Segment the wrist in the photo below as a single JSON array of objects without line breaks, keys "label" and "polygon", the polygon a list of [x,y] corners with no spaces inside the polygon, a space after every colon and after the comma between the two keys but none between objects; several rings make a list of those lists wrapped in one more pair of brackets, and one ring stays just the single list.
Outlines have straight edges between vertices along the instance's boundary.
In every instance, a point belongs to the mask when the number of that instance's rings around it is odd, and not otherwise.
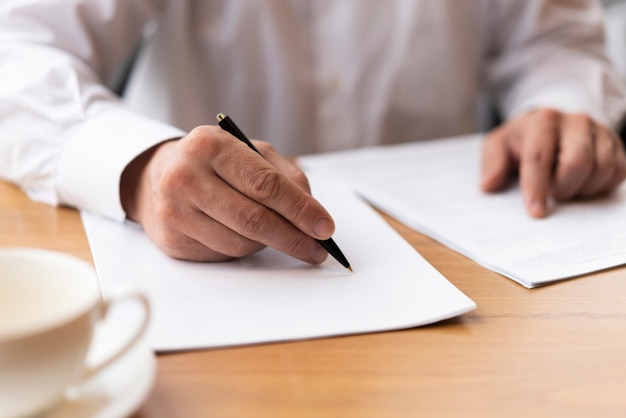
[{"label": "wrist", "polygon": [[165,144],[172,141],[168,141],[154,146],[141,153],[130,162],[123,171],[120,180],[120,198],[123,210],[124,210],[128,219],[141,223],[141,218],[142,209],[150,198],[149,173],[150,164],[153,160],[158,150]]}]

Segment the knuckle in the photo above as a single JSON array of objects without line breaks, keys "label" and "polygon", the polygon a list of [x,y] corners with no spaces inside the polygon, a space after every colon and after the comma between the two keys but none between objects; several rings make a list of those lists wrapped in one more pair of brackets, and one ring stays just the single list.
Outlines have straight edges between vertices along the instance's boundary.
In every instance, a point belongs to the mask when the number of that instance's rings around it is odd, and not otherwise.
[{"label": "knuckle", "polygon": [[222,136],[217,134],[213,126],[198,126],[191,130],[184,139],[184,151],[188,157],[196,157],[200,154],[209,156],[218,154],[222,148],[223,141],[221,141]]},{"label": "knuckle", "polygon": [[274,152],[274,147],[269,143],[265,141],[260,141],[256,140],[254,141],[253,141],[255,146],[259,151],[262,154],[268,154]]},{"label": "knuckle", "polygon": [[284,244],[284,251],[289,254],[296,255],[301,254],[304,256],[308,256],[310,253],[309,247],[310,247],[312,242],[313,242],[311,238],[302,233],[298,233],[293,236],[287,239]]},{"label": "knuckle", "polygon": [[185,185],[189,185],[192,181],[191,174],[180,165],[175,163],[171,163],[163,168],[157,184],[159,195],[165,198],[171,196],[182,189]]},{"label": "knuckle", "polygon": [[596,164],[597,169],[602,170],[617,170],[618,168],[615,159],[611,150],[607,150],[598,154]]},{"label": "knuckle", "polygon": [[240,211],[238,225],[241,234],[247,237],[257,237],[262,235],[268,230],[268,225],[266,213],[266,209],[261,206],[250,208]]},{"label": "knuckle", "polygon": [[181,225],[188,224],[195,210],[190,207],[185,205],[177,204],[175,200],[171,199],[170,200],[164,201],[156,202],[154,206],[154,216],[157,226],[164,230],[177,229],[181,229]]},{"label": "knuckle", "polygon": [[161,228],[155,233],[154,241],[161,250],[167,255],[173,258],[181,258],[183,255],[182,249],[183,241],[179,235],[179,234],[169,229]]},{"label": "knuckle", "polygon": [[590,130],[595,124],[594,122],[589,115],[582,113],[579,113],[571,115],[572,119],[579,125],[582,127],[585,127]]},{"label": "knuckle", "polygon": [[249,189],[253,196],[260,201],[264,202],[275,199],[281,195],[282,187],[282,178],[279,172],[269,168],[255,171],[255,174],[249,175],[244,173],[244,181],[249,182]]},{"label": "knuckle", "polygon": [[304,195],[299,197],[295,198],[290,201],[290,206],[288,211],[288,215],[290,219],[297,223],[299,219],[303,218],[306,214],[310,205],[307,195]]},{"label": "knuckle", "polygon": [[310,186],[309,181],[307,177],[303,171],[297,168],[293,170],[293,171],[289,176],[291,180],[301,187],[304,191],[310,192]]},{"label": "knuckle", "polygon": [[619,163],[616,168],[616,176],[618,180],[618,182],[620,182],[625,179],[626,179],[626,159],[623,159],[620,165]]},{"label": "knuckle", "polygon": [[201,146],[205,139],[207,134],[207,128],[204,126],[200,126],[195,128],[194,128],[188,133],[184,139],[187,149],[194,148]]},{"label": "knuckle", "polygon": [[179,209],[174,205],[167,202],[162,202],[155,205],[154,213],[158,224],[161,225],[177,225],[181,215]]},{"label": "knuckle", "polygon": [[207,129],[207,126],[202,125],[204,126],[197,126],[190,130],[186,137],[188,139],[194,139],[203,136]]},{"label": "knuckle", "polygon": [[202,126],[197,126],[192,129],[186,136],[188,140],[198,140],[202,141],[206,138],[215,136],[215,127],[207,125],[200,125]]},{"label": "knuckle", "polygon": [[238,239],[230,242],[225,245],[223,252],[231,257],[238,258],[246,256],[259,251],[265,246],[257,242],[244,239]]},{"label": "knuckle", "polygon": [[158,247],[165,254],[169,257],[174,259],[181,260],[208,261],[224,261],[230,258],[226,256],[222,256],[218,253],[206,254],[200,254],[187,246],[186,246],[181,242],[174,245],[161,243]]},{"label": "knuckle", "polygon": [[561,114],[555,109],[545,108],[547,109],[542,109],[535,112],[535,116],[542,122],[549,124],[556,124]]},{"label": "knuckle", "polygon": [[527,152],[525,160],[526,160],[526,163],[545,169],[551,169],[554,163],[550,153],[544,150],[540,149],[534,149]]},{"label": "knuckle", "polygon": [[574,172],[579,172],[583,173],[588,172],[592,169],[593,165],[593,158],[590,151],[586,152],[571,153],[560,156],[562,157],[559,160],[559,165],[563,168],[569,171]]}]

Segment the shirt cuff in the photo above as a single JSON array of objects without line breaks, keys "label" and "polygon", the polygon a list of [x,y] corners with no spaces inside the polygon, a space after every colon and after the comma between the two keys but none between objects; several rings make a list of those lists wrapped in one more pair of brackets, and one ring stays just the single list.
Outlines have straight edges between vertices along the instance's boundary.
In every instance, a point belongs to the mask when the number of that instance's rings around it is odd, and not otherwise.
[{"label": "shirt cuff", "polygon": [[[563,75],[561,81],[554,75],[550,82],[544,80],[527,82],[526,91],[533,91],[533,95],[524,96],[519,92],[503,103],[507,119],[513,118],[529,111],[544,108],[549,108],[566,113],[583,113],[592,118],[595,122],[615,130],[621,125],[626,107],[623,99],[625,92],[622,87],[621,80],[613,80],[610,74],[606,74],[601,67],[595,66],[585,67],[587,78],[581,76],[567,78]],[[581,89],[582,84],[585,88]]]},{"label": "shirt cuff", "polygon": [[112,107],[87,120],[74,129],[65,145],[59,163],[56,179],[56,187],[59,203],[76,207],[122,222],[126,217],[120,198],[120,181],[123,170],[133,159],[144,151],[159,143],[186,135],[182,130],[146,117],[122,107]]}]

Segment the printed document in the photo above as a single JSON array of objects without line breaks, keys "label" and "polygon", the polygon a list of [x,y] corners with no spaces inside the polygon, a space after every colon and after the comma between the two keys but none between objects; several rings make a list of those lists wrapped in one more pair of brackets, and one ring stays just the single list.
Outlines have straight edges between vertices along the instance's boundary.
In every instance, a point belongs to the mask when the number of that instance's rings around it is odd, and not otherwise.
[{"label": "printed document", "polygon": [[[336,232],[333,237],[352,265],[354,272],[350,273],[330,256],[322,266],[312,266],[268,248],[256,254],[233,261],[220,263],[197,263],[171,259],[157,249],[137,225],[112,222],[87,213],[82,215],[104,296],[118,286],[131,284],[145,290],[150,300],[153,313],[146,340],[154,350],[161,351],[216,347],[324,337],[407,328],[428,324],[460,315],[475,308],[475,303],[457,289],[429,264],[368,205],[349,190],[323,175],[310,175],[310,180],[314,196],[324,204],[336,222]],[[123,309],[116,314],[127,317]]]},{"label": "printed document", "polygon": [[536,286],[620,265],[626,264],[626,183],[613,195],[591,200],[558,203],[552,202],[551,216],[541,219],[532,218],[526,213],[518,186],[514,184],[502,193],[488,194],[480,191],[480,178],[482,135],[466,136],[389,146],[375,147],[303,157],[298,161],[302,166],[340,179],[375,206],[415,229],[435,239],[481,264],[530,288]]}]

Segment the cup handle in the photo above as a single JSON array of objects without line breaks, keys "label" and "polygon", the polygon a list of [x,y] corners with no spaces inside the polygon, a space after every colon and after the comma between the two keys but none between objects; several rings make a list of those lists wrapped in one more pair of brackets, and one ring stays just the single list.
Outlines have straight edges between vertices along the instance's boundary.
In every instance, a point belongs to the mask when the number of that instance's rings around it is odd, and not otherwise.
[{"label": "cup handle", "polygon": [[86,366],[80,381],[85,381],[105,368],[118,359],[132,348],[142,336],[147,328],[150,318],[150,305],[146,296],[139,290],[131,288],[118,288],[112,292],[112,294],[101,302],[100,318],[105,318],[110,307],[117,302],[127,299],[133,299],[139,303],[143,307],[144,313],[142,324],[138,328],[133,335],[123,346],[107,356],[106,358],[93,365]]}]

